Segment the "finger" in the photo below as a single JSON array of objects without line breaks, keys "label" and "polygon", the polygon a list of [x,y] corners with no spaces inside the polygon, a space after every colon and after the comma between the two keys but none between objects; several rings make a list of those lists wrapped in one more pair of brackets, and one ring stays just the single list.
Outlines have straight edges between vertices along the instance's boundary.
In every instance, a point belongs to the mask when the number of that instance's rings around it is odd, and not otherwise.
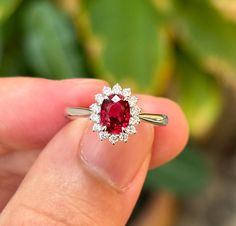
[{"label": "finger", "polygon": [[[32,149],[42,148],[59,129],[68,122],[63,115],[65,107],[72,106],[89,106],[94,100],[94,94],[101,92],[102,87],[105,83],[104,81],[83,79],[78,79],[59,81],[53,81],[42,79],[15,78],[11,79],[1,79],[0,93],[3,98],[0,101],[0,107],[5,110],[0,112],[0,117],[5,120],[0,121],[0,142],[5,142],[5,146],[9,145],[11,148]],[[176,156],[182,150],[186,143],[188,138],[188,127],[184,115],[179,107],[173,102],[166,99],[140,95],[139,99],[139,103],[143,110],[149,112],[163,113],[169,115],[169,123],[167,127],[155,127],[156,136],[151,166],[160,165]]]},{"label": "finger", "polygon": [[40,152],[41,151],[32,150],[27,152],[25,151],[12,151],[0,156],[0,213],[12,196],[16,191],[22,180],[35,160],[38,156]]},{"label": "finger", "polygon": [[0,219],[0,225],[52,225],[86,225],[117,226],[125,225],[137,199],[145,177],[148,168],[154,135],[154,131],[152,126],[148,124],[143,124],[138,126],[138,132],[135,136],[131,136],[127,144],[120,142],[113,146],[107,141],[101,142],[96,134],[91,131],[91,126],[86,119],[79,119],[69,124],[58,133],[46,147],[42,152],[23,182],[17,192],[3,212]]},{"label": "finger", "polygon": [[94,101],[94,94],[98,93],[106,83],[104,81],[91,79],[75,79],[56,81],[44,79],[26,78],[17,77],[19,78],[6,78],[0,80],[0,130],[0,142],[5,148],[14,150],[37,149],[44,147],[56,132],[65,125],[68,121],[64,116],[64,111],[67,106],[87,106]]},{"label": "finger", "polygon": [[180,107],[174,102],[168,99],[162,98],[158,98],[144,95],[140,95],[139,98],[140,104],[143,110],[143,111],[147,112],[163,114],[167,115],[169,120],[168,125],[163,127],[157,126],[155,128],[155,137],[153,147],[152,157],[150,165],[151,168],[159,166],[163,164],[177,156],[183,149],[188,141],[189,133],[188,123],[184,114]]}]

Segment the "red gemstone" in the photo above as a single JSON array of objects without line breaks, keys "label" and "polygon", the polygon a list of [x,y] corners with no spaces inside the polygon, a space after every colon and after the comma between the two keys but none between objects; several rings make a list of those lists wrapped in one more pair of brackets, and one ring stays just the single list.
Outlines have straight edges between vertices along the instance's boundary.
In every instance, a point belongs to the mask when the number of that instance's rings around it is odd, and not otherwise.
[{"label": "red gemstone", "polygon": [[130,118],[130,107],[128,101],[125,101],[123,96],[121,95],[120,95],[113,94],[109,96],[109,98],[104,100],[101,106],[100,120],[100,124],[107,127],[107,131],[112,134],[118,134],[122,131],[122,127],[125,128],[128,126]]}]

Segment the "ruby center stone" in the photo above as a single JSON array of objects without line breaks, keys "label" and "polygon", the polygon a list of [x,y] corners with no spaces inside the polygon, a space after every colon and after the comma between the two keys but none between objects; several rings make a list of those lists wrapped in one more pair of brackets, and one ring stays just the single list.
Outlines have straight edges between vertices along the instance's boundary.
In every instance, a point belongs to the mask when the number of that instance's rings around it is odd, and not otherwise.
[{"label": "ruby center stone", "polygon": [[125,101],[123,96],[121,95],[120,95],[113,94],[109,96],[109,98],[104,100],[101,106],[100,119],[100,124],[107,127],[107,131],[112,134],[118,134],[122,131],[122,127],[125,128],[128,126],[130,118],[130,107],[128,101]]}]

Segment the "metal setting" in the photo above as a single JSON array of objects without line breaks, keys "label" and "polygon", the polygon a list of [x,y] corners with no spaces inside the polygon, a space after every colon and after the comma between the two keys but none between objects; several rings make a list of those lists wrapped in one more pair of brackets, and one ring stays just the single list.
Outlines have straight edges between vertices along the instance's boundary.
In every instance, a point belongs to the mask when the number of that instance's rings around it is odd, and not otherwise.
[{"label": "metal setting", "polygon": [[[101,140],[107,139],[113,144],[119,141],[127,142],[129,135],[132,135],[136,133],[136,128],[134,127],[142,121],[150,123],[154,125],[161,126],[166,126],[168,123],[168,118],[166,115],[162,114],[143,113],[137,104],[138,98],[131,95],[131,89],[129,88],[122,89],[118,83],[112,87],[104,87],[102,93],[95,95],[95,100],[96,102],[92,104],[89,108],[77,107],[70,107],[66,108],[65,112],[66,116],[70,119],[75,119],[81,117],[88,117],[94,122],[93,127],[93,131],[98,132]],[[106,126],[102,126],[100,123],[100,117],[101,107],[104,100],[109,99],[110,95],[114,95],[111,100],[115,103],[121,99],[118,97],[122,96],[123,100],[127,101],[129,105],[130,109],[130,117],[128,125],[125,129],[122,126],[122,131],[118,134],[112,134],[108,132]]]},{"label": "metal setting", "polygon": [[[151,123],[151,124],[159,126],[166,126],[168,123],[168,118],[166,115],[162,114],[141,113],[140,113],[139,116],[138,114],[140,120]],[[89,108],[75,107],[69,107],[67,108],[66,109],[66,116],[70,119],[75,119],[81,117],[89,117],[92,113],[92,112]]]},{"label": "metal setting", "polygon": [[89,116],[93,113],[92,112],[89,108],[76,107],[72,108],[74,107],[70,107],[66,108],[66,115],[69,119],[73,119],[72,120],[77,118],[80,117],[91,117]]}]

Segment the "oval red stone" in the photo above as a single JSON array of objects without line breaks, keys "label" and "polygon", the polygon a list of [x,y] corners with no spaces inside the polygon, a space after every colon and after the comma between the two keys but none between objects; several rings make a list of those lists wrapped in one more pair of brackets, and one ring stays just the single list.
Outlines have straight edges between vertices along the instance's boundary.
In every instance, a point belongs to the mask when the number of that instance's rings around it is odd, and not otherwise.
[{"label": "oval red stone", "polygon": [[128,101],[124,100],[124,96],[120,95],[113,94],[109,96],[109,98],[104,100],[101,106],[100,119],[100,124],[107,127],[107,131],[112,134],[118,134],[122,131],[122,127],[125,128],[129,125],[130,115],[130,107]]}]

